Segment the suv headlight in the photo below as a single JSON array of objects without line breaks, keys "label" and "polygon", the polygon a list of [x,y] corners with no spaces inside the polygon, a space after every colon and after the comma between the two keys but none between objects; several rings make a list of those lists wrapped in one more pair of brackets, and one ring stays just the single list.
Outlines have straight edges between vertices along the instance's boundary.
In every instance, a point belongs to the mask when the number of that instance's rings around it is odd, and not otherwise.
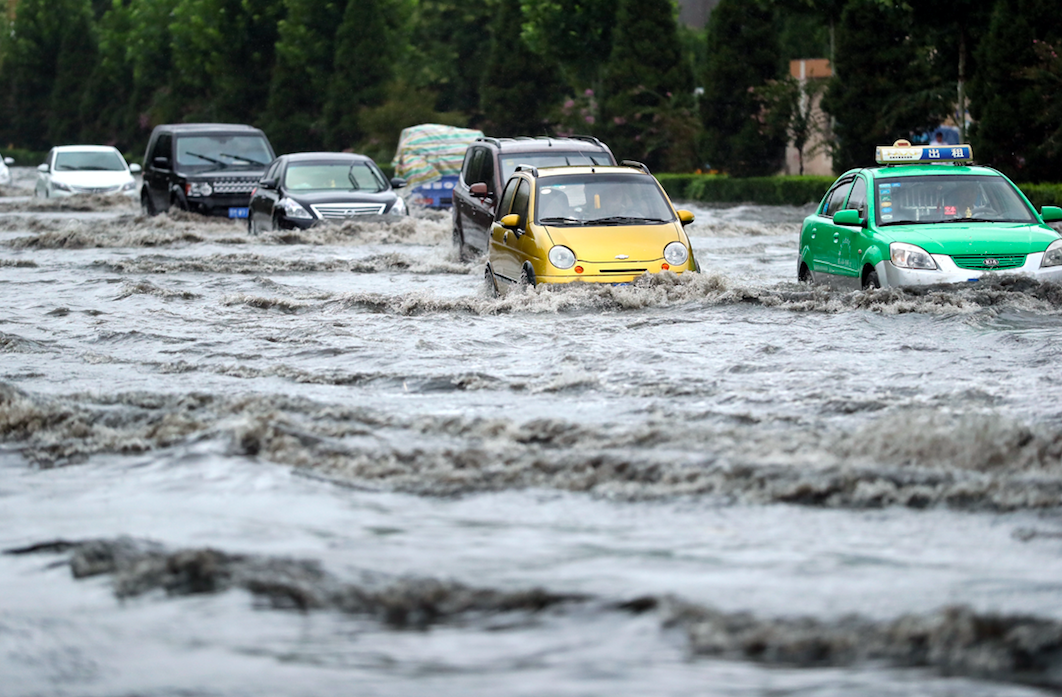
[{"label": "suv headlight", "polygon": [[406,215],[408,212],[406,205],[404,201],[401,197],[397,197],[396,201],[391,208],[389,212],[392,215]]},{"label": "suv headlight", "polygon": [[924,250],[917,246],[905,243],[894,242],[890,244],[890,254],[892,263],[896,266],[902,268],[929,270],[934,270],[938,268],[934,259]]},{"label": "suv headlight", "polygon": [[1050,244],[1044,254],[1041,264],[1041,268],[1057,266],[1062,265],[1062,240],[1056,240]]},{"label": "suv headlight", "polygon": [[213,192],[212,186],[206,182],[195,182],[186,184],[185,187],[186,195],[193,197],[205,197],[210,196]]},{"label": "suv headlight", "polygon": [[313,219],[313,215],[297,202],[289,198],[285,197],[279,200],[277,205],[282,208],[287,216],[292,219]]},{"label": "suv headlight", "polygon": [[674,241],[665,246],[663,254],[666,261],[673,266],[678,266],[684,264],[688,258],[688,249],[682,242]]},{"label": "suv headlight", "polygon": [[548,253],[548,259],[553,266],[559,269],[569,269],[576,263],[576,256],[572,250],[564,246],[557,245],[552,247]]}]

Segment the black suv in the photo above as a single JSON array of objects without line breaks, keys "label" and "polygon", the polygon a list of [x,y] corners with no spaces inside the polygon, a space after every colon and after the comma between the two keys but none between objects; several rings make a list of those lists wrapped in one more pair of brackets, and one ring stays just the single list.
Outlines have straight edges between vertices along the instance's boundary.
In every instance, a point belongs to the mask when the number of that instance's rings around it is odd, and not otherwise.
[{"label": "black suv", "polygon": [[574,165],[617,165],[613,152],[602,142],[591,136],[572,136],[567,138],[530,137],[508,138],[481,137],[472,143],[466,151],[459,179],[453,190],[453,242],[460,256],[464,258],[487,249],[488,235],[503,186],[518,166],[523,164],[539,167]]},{"label": "black suv", "polygon": [[145,215],[155,215],[172,207],[208,215],[246,219],[251,192],[275,156],[273,149],[263,131],[250,126],[233,124],[171,124],[155,127],[149,141],[144,162],[141,204]]}]

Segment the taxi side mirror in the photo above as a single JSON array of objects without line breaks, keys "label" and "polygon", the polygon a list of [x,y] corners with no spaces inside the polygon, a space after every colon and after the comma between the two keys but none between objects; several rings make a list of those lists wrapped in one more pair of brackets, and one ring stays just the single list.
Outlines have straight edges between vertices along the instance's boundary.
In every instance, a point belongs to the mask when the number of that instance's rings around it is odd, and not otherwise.
[{"label": "taxi side mirror", "polygon": [[865,223],[864,219],[860,216],[858,210],[851,209],[847,209],[836,212],[832,219],[834,223],[838,225],[855,226],[863,227]]},{"label": "taxi side mirror", "polygon": [[516,229],[520,224],[520,216],[517,214],[509,214],[502,217],[499,222],[502,226],[508,229]]},{"label": "taxi side mirror", "polygon": [[1062,221],[1062,208],[1054,206],[1043,206],[1041,212],[1042,219],[1045,223]]},{"label": "taxi side mirror", "polygon": [[693,222],[695,218],[694,214],[688,210],[681,209],[676,211],[678,216],[679,220],[683,226],[685,226]]}]

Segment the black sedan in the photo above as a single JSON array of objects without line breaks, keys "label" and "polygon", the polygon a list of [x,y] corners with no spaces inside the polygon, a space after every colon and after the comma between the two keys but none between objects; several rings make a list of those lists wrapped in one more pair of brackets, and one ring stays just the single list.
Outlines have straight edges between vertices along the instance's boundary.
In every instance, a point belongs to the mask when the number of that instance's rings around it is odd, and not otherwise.
[{"label": "black sedan", "polygon": [[248,220],[249,232],[256,234],[264,230],[307,228],[325,220],[340,221],[354,216],[386,214],[404,215],[408,212],[405,203],[393,190],[405,186],[405,180],[398,178],[387,180],[372,159],[358,154],[314,152],[283,155],[272,162],[252,192]]}]

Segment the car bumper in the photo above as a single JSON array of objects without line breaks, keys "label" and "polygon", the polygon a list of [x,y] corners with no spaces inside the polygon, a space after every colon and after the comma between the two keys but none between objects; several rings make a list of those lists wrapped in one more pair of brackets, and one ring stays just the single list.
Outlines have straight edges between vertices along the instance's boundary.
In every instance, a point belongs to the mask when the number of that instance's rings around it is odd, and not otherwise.
[{"label": "car bumper", "polygon": [[999,270],[971,270],[959,268],[948,255],[932,255],[939,268],[935,270],[921,270],[898,268],[889,261],[878,262],[876,268],[882,287],[892,287],[976,282],[985,276],[1001,276],[1024,275],[1043,281],[1062,282],[1062,266],[1040,268],[1043,252],[1028,255],[1023,266],[1011,269]]},{"label": "car bumper", "polygon": [[230,208],[248,208],[250,201],[250,193],[246,195],[203,198],[186,198],[187,210],[204,215],[228,218]]},{"label": "car bumper", "polygon": [[[577,282],[612,284],[621,284],[630,283],[647,274],[661,273],[665,270],[657,267],[630,273],[618,273],[614,272],[602,273],[585,272],[581,274],[569,273],[562,275],[536,275],[536,283],[559,284]],[[678,267],[672,267],[667,270],[677,274],[681,274],[688,270],[688,266],[685,264]]]},{"label": "car bumper", "polygon": [[52,198],[63,198],[78,195],[87,195],[110,196],[123,195],[127,197],[135,199],[139,197],[139,191],[135,188],[130,190],[96,191],[69,191],[57,189],[53,189],[47,194]]}]

